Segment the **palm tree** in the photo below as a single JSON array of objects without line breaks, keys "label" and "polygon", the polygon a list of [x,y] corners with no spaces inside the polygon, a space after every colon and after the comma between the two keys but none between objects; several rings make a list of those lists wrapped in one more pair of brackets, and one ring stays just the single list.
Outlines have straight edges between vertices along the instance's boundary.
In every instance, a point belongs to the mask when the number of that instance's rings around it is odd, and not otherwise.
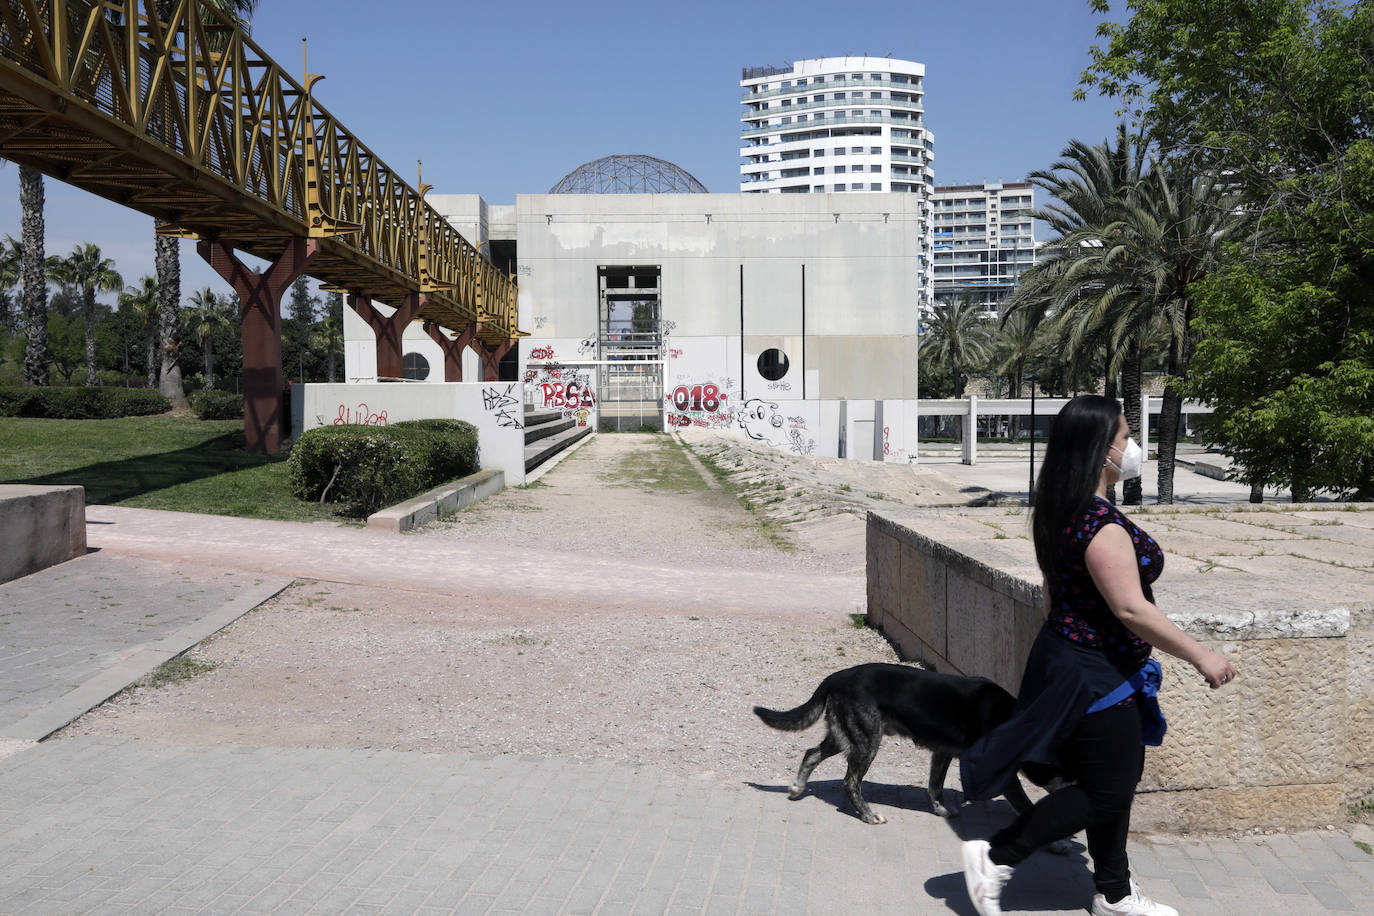
[{"label": "palm tree", "polygon": [[342,346],[342,293],[330,292],[325,315],[311,330],[310,345],[313,349],[323,348],[326,353],[326,368],[328,383],[334,383],[336,379],[337,356]]},{"label": "palm tree", "polygon": [[26,384],[39,386],[48,384],[50,356],[47,333],[47,282],[44,252],[44,191],[42,174],[35,169],[21,165],[19,169],[21,220],[23,290],[22,295],[24,320],[26,324],[26,343],[24,373]]},{"label": "palm tree", "polygon": [[[179,360],[182,332],[180,309],[180,240],[174,236],[155,235],[155,266],[160,297],[159,311],[162,354],[160,391],[177,406],[183,407],[187,404]],[[200,0],[202,6],[227,14],[246,32],[250,29],[248,20],[257,5],[257,0]],[[157,8],[159,17],[164,21],[170,20],[176,0],[158,0]],[[162,120],[167,116],[159,110],[150,118],[149,133],[162,135]]]},{"label": "palm tree", "polygon": [[17,330],[21,323],[20,316],[11,306],[10,291],[19,283],[22,273],[22,245],[11,237],[6,236],[5,242],[0,245],[0,307],[3,307],[3,313],[0,317],[0,326],[9,331]]},{"label": "palm tree", "polygon": [[146,275],[141,277],[138,285],[126,287],[119,300],[119,308],[130,308],[142,319],[145,338],[145,354],[148,388],[157,388],[157,375],[159,367],[156,356],[156,341],[158,329],[158,317],[159,293],[155,277]]},{"label": "palm tree", "polygon": [[1138,328],[1137,339],[1143,340],[1151,328],[1162,325],[1168,339],[1167,375],[1159,426],[1158,449],[1158,503],[1172,504],[1177,437],[1182,401],[1179,383],[1185,379],[1197,340],[1191,326],[1196,315],[1196,284],[1220,266],[1223,249],[1251,225],[1251,215],[1240,206],[1240,199],[1216,175],[1194,173],[1177,163],[1154,166],[1141,184],[1114,232],[1130,250],[1131,270],[1141,293],[1130,302],[1131,312],[1117,320]]},{"label": "palm tree", "polygon": [[99,247],[92,243],[75,246],[71,255],[64,259],[52,258],[49,262],[49,274],[54,278],[79,290],[82,297],[85,328],[86,385],[97,386],[95,339],[95,299],[97,291],[117,291],[123,288],[123,279],[115,269],[113,261],[102,257]]},{"label": "palm tree", "polygon": [[[1130,273],[1129,251],[1111,233],[1138,187],[1145,167],[1145,144],[1119,125],[1114,145],[1107,142],[1091,145],[1073,139],[1050,169],[1032,172],[1029,180],[1048,192],[1053,202],[1036,211],[1036,217],[1047,222],[1058,237],[1052,240],[1053,253],[1026,272],[1008,307],[1009,315],[1024,310],[1037,320],[1053,314],[1055,322],[1052,329],[1065,356],[1090,352],[1094,346],[1106,345],[1108,354],[1107,379],[1121,372],[1123,408],[1129,426],[1138,440],[1141,435],[1140,397],[1142,352],[1136,326],[1116,321],[1122,302],[1138,293]],[[1123,483],[1123,502],[1139,505],[1143,491],[1139,479]]]},{"label": "palm tree", "polygon": [[205,359],[205,370],[204,389],[209,390],[214,388],[214,361],[213,336],[218,331],[231,328],[230,310],[228,302],[219,299],[210,288],[207,287],[192,294],[191,299],[194,308],[187,310],[188,325],[200,342]]},{"label": "palm tree", "polygon": [[919,349],[920,356],[948,364],[952,372],[955,398],[963,397],[969,371],[987,364],[991,357],[991,334],[981,305],[974,302],[971,294],[965,292],[958,302],[934,306],[933,319],[925,321]]},{"label": "palm tree", "polygon": [[[1022,310],[1005,316],[994,339],[994,361],[996,371],[1007,376],[1009,396],[1018,400],[1021,396],[1021,386],[1025,376],[1027,361],[1042,344],[1043,335],[1029,312]],[[1019,417],[1012,417],[1011,433],[1014,440],[1019,436]]]}]

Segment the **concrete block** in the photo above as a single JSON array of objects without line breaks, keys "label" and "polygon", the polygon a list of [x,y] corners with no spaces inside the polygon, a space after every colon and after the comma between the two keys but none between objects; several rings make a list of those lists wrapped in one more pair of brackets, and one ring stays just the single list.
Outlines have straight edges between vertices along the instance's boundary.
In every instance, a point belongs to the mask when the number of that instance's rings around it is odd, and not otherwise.
[{"label": "concrete block", "polygon": [[397,505],[380,511],[368,517],[366,527],[400,534],[437,519],[442,514],[455,513],[470,504],[504,489],[504,470],[489,468],[429,491]]},{"label": "concrete block", "polygon": [[85,554],[87,550],[84,493],[82,486],[0,485],[0,582],[6,582]]}]

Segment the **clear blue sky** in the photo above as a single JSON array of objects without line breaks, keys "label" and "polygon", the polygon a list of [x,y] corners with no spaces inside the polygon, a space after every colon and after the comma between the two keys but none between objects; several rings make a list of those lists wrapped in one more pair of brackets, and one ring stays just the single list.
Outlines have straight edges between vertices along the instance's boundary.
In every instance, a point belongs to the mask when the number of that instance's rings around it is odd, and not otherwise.
[{"label": "clear blue sky", "polygon": [[[467,5],[433,0],[331,1],[261,0],[252,28],[253,40],[300,79],[302,37],[309,37],[309,70],[326,75],[315,98],[413,186],[416,158],[435,193],[481,193],[489,203],[513,203],[518,193],[543,193],[575,166],[612,153],[643,153],[676,162],[717,193],[738,191],[740,68],[813,57],[870,54],[918,61],[926,65],[926,123],[935,134],[937,184],[1018,179],[1050,164],[1069,139],[1106,140],[1116,120],[1110,99],[1071,100],[1098,22],[1084,0],[982,0],[864,4],[821,2],[570,3],[539,0]],[[47,179],[46,252],[66,255],[76,243],[95,242],[130,283],[152,271],[152,219]],[[0,168],[0,231],[19,237],[16,167]],[[229,290],[184,242],[182,296],[202,287]]]}]

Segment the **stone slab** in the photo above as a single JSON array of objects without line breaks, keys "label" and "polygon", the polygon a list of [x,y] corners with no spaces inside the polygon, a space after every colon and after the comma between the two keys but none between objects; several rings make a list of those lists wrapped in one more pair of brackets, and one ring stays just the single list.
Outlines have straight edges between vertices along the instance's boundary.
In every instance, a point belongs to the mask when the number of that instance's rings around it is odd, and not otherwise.
[{"label": "stone slab", "polygon": [[43,486],[16,484],[0,484],[0,584],[86,554],[86,538],[84,488],[80,486]]}]

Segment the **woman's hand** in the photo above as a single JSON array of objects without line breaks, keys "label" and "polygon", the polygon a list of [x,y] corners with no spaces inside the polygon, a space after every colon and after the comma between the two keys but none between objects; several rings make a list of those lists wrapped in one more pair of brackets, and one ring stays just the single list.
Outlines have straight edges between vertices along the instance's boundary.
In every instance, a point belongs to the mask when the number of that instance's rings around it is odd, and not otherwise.
[{"label": "woman's hand", "polygon": [[1233,665],[1222,655],[1210,650],[1203,650],[1202,654],[1193,663],[1195,667],[1203,676],[1210,687],[1215,689],[1226,684],[1237,676],[1237,672]]}]

